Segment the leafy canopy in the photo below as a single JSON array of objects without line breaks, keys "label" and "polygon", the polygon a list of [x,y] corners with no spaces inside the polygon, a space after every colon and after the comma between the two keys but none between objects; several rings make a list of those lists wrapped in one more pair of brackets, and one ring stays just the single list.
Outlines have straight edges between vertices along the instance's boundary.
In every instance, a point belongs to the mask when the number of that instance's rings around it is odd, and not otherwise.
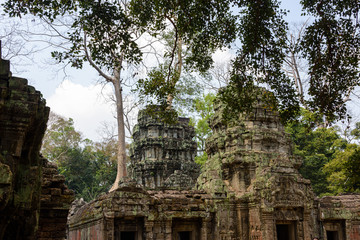
[{"label": "leafy canopy", "polygon": [[[287,76],[283,68],[290,47],[287,42],[288,25],[284,19],[287,11],[280,9],[280,0],[212,0],[208,1],[186,0],[179,1],[149,0],[132,0],[125,6],[114,0],[105,1],[71,0],[50,1],[40,0],[33,1],[7,0],[5,6],[11,17],[29,13],[54,21],[59,16],[71,15],[74,20],[71,27],[72,31],[67,35],[72,44],[69,51],[54,53],[54,57],[61,61],[69,60],[76,67],[81,67],[86,58],[78,52],[84,47],[84,40],[89,43],[92,58],[100,67],[111,69],[119,65],[123,59],[136,63],[140,63],[142,55],[133,35],[134,31],[147,32],[155,37],[170,28],[174,31],[173,45],[164,57],[169,59],[168,63],[149,74],[148,83],[142,82],[144,93],[163,100],[164,96],[176,95],[175,86],[180,74],[175,56],[182,45],[187,46],[188,54],[183,59],[185,68],[203,72],[210,68],[212,63],[211,54],[216,50],[223,47],[229,47],[237,40],[239,44],[233,64],[229,86],[221,92],[221,98],[229,104],[225,113],[231,113],[235,109],[249,108],[254,99],[249,93],[257,86],[264,86],[273,91],[277,104],[272,99],[269,104],[278,109],[284,121],[296,118],[300,110],[299,97],[296,92],[296,82]],[[308,0],[300,0],[305,15],[313,17],[313,22],[305,28],[303,38],[293,51],[307,60],[307,73],[309,77],[309,83],[304,95],[310,111],[319,113],[329,122],[333,122],[346,116],[346,104],[352,91],[359,86],[359,60],[360,38],[357,17],[359,13],[360,2],[351,0],[338,1]]]}]

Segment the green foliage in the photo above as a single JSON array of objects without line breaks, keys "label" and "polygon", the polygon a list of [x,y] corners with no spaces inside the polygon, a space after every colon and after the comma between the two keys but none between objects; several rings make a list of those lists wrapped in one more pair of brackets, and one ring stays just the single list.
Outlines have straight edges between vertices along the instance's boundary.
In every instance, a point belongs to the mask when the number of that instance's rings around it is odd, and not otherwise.
[{"label": "green foliage", "polygon": [[[201,94],[202,87],[191,73],[185,72],[177,81],[176,85],[169,84],[166,80],[166,71],[162,64],[159,68],[155,68],[148,74],[148,78],[139,80],[137,84],[137,90],[142,102],[147,102],[147,112],[155,117],[155,109],[162,110],[165,114],[161,117],[164,121],[169,123],[175,121],[178,115],[183,116],[187,114],[193,106],[197,98]],[[172,113],[167,102],[167,97],[169,94],[175,97],[172,106],[176,112]]]},{"label": "green foliage", "polygon": [[50,125],[46,131],[41,152],[49,160],[57,163],[60,174],[65,176],[68,187],[76,192],[76,196],[87,201],[91,200],[100,194],[109,190],[116,176],[116,149],[117,143],[113,141],[98,143],[94,143],[87,139],[83,139],[78,131],[75,130],[73,120],[64,118],[55,114],[51,113],[50,120]]},{"label": "green foliage", "polygon": [[211,67],[213,61],[211,54],[220,47],[229,46],[236,33],[235,28],[235,18],[231,15],[229,1],[225,1],[213,0],[205,2],[193,0],[175,1],[165,1],[133,0],[131,3],[132,12],[139,21],[139,25],[146,29],[152,29],[157,38],[160,34],[165,43],[164,63],[150,72],[145,80],[141,80],[138,85],[138,89],[140,89],[140,96],[151,96],[150,104],[172,105],[172,99],[180,95],[186,87],[188,88],[192,85],[184,84],[179,88],[178,86],[183,79],[184,70],[189,77],[192,71],[196,70],[203,73]]},{"label": "green foliage", "polygon": [[108,70],[112,70],[116,67],[121,67],[123,59],[129,62],[139,63],[141,59],[142,54],[132,35],[135,23],[131,15],[128,14],[125,6],[116,1],[89,1],[85,0],[75,1],[66,0],[58,1],[22,1],[10,0],[5,3],[5,10],[12,16],[20,16],[24,14],[32,14],[46,19],[51,22],[60,17],[71,16],[72,21],[70,31],[66,32],[65,38],[71,43],[71,47],[63,52],[54,51],[51,55],[60,62],[69,62],[73,67],[82,68],[83,64],[87,59],[83,52],[85,48],[89,51],[90,56],[97,66]]},{"label": "green foliage", "polygon": [[[137,84],[137,89],[139,92],[139,94],[142,98],[143,101],[146,96],[149,96],[153,98],[148,102],[152,105],[164,105],[164,107],[167,107],[167,96],[170,95],[175,96],[178,92],[174,83],[177,82],[180,77],[178,72],[172,72],[171,76],[168,77],[167,71],[168,65],[161,65],[157,68],[155,68],[150,71],[146,79],[140,79]],[[170,81],[168,78],[170,77]]]},{"label": "green foliage", "polygon": [[204,166],[205,162],[208,160],[208,156],[206,152],[202,152],[202,154],[201,155],[197,155],[195,158],[195,162],[200,165],[203,166]]},{"label": "green foliage", "polygon": [[[306,59],[308,67],[307,72],[310,79],[308,88],[305,89],[307,98],[305,102],[312,112],[316,112],[325,117],[328,122],[333,122],[346,116],[346,103],[352,90],[360,84],[359,77],[359,54],[360,44],[359,25],[357,19],[360,10],[358,2],[349,0],[345,1],[300,0],[305,13],[315,18],[311,24],[305,27],[305,33],[301,40],[300,45],[293,49],[296,55],[301,55]],[[228,90],[221,92],[222,97],[228,104],[226,112],[251,104],[249,103],[255,100],[246,94],[252,90],[254,85],[265,86],[273,91],[278,102],[278,109],[284,122],[290,119],[296,119],[299,110],[299,100],[295,90],[297,84],[286,76],[283,67],[289,47],[286,41],[287,24],[284,20],[285,12],[279,8],[279,0],[246,0],[236,2],[236,6],[240,8],[238,37],[242,44],[233,65],[233,71]]]},{"label": "green foliage", "polygon": [[301,2],[306,12],[315,18],[311,25],[307,27],[301,46],[302,53],[308,62],[308,70],[310,77],[310,85],[308,93],[312,97],[309,101],[312,110],[316,110],[322,113],[331,121],[344,117],[346,113],[346,108],[344,101],[349,93],[354,87],[359,85],[359,54],[360,44],[359,25],[357,20],[360,8],[359,2],[350,0],[340,1],[302,0]]},{"label": "green foliage", "polygon": [[351,130],[350,135],[354,137],[355,139],[359,140],[360,138],[360,122],[357,122],[354,129]]},{"label": "green foliage", "polygon": [[332,193],[337,194],[353,192],[360,192],[360,146],[356,144],[348,144],[345,150],[337,153],[333,159],[324,166],[324,170],[327,175],[327,179],[330,183],[329,188]]},{"label": "green foliage", "polygon": [[74,148],[78,148],[82,141],[81,133],[75,130],[74,125],[73,118],[66,119],[62,117],[51,112],[50,114],[49,125],[44,137],[42,145],[42,149],[41,151],[45,158],[55,162],[60,162],[64,154],[70,149]]},{"label": "green foliage", "polygon": [[300,169],[300,173],[306,178],[311,180],[314,192],[318,195],[324,194],[329,192],[328,188],[329,184],[327,177],[328,174],[324,171],[324,166],[335,158],[336,154],[341,151],[346,147],[346,141],[342,139],[335,127],[329,128],[318,127],[314,122],[316,122],[317,116],[312,113],[303,109],[302,112],[302,117],[299,121],[288,123],[286,131],[290,133],[294,144],[295,145],[294,154],[302,157],[304,162]]},{"label": "green foliage", "polygon": [[209,119],[213,116],[214,112],[214,108],[213,104],[216,97],[213,93],[207,93],[209,94],[204,94],[200,97],[196,98],[193,108],[199,114],[199,118],[192,119],[192,124],[195,127],[196,139],[198,147],[198,154],[195,158],[195,162],[201,165],[205,163],[208,157],[205,151],[205,142],[208,137],[212,134],[212,130],[209,126]]},{"label": "green foliage", "polygon": [[[234,38],[236,34],[235,17],[231,15],[230,6],[231,1],[217,0],[206,1],[188,0],[179,1],[149,0],[131,0],[132,13],[139,20],[141,27],[148,29],[157,29],[156,33],[163,32],[170,21],[173,26],[175,33],[175,39],[181,39],[185,45],[190,46],[190,53],[186,56],[185,61],[190,66],[201,71],[206,71],[212,64],[211,53],[215,50],[219,48],[230,44]],[[172,55],[173,51],[167,54]]]},{"label": "green foliage", "polygon": [[283,65],[286,55],[286,50],[287,46],[286,42],[287,24],[283,18],[286,12],[279,7],[280,3],[276,0],[247,0],[243,1],[235,1],[235,5],[240,9],[239,12],[238,37],[242,44],[233,63],[233,70],[229,85],[227,88],[220,92],[221,99],[229,105],[225,108],[225,116],[239,109],[249,111],[252,105],[255,101],[256,96],[253,96],[255,86],[264,85],[273,91],[274,95],[278,102],[274,107],[272,102],[267,104],[278,109],[284,121],[296,117],[299,110],[299,105],[294,88],[294,84],[285,74],[282,70]]},{"label": "green foliage", "polygon": [[[69,61],[75,67],[81,67],[86,58],[80,52],[84,47],[84,40],[88,43],[90,54],[95,63],[104,68],[121,67],[122,59],[139,64],[142,54],[132,34],[134,32],[148,32],[151,36],[158,37],[171,26],[172,33],[162,37],[169,43],[164,58],[169,60],[150,73],[146,81],[142,82],[146,94],[151,93],[154,98],[176,94],[175,86],[180,76],[182,61],[187,70],[195,70],[203,73],[212,66],[211,54],[219,48],[228,47],[235,41],[240,41],[240,47],[233,62],[232,75],[228,88],[220,93],[221,98],[229,104],[224,113],[230,113],[237,109],[247,109],[255,99],[248,94],[257,86],[263,86],[272,91],[277,102],[276,106],[285,122],[290,119],[296,119],[300,110],[299,97],[296,93],[296,82],[285,74],[283,68],[290,47],[287,42],[288,25],[284,19],[287,11],[280,9],[280,0],[244,0],[240,1],[222,0],[199,1],[195,0],[170,1],[158,0],[131,0],[128,5],[120,1],[89,1],[85,0],[37,1],[7,0],[4,6],[11,16],[19,16],[30,13],[47,19],[51,22],[60,16],[71,15],[74,20],[70,31],[66,36],[72,44],[68,51],[52,53],[60,61]],[[359,1],[347,0],[342,1],[300,0],[304,12],[315,20],[305,28],[300,44],[293,49],[295,55],[301,56],[307,61],[309,82],[304,94],[306,98],[304,102],[312,112],[316,112],[325,117],[328,122],[333,122],[346,116],[346,103],[350,94],[360,83],[359,58],[360,40],[358,18],[360,7]],[[181,58],[179,52],[183,50],[183,44],[188,52]]]}]

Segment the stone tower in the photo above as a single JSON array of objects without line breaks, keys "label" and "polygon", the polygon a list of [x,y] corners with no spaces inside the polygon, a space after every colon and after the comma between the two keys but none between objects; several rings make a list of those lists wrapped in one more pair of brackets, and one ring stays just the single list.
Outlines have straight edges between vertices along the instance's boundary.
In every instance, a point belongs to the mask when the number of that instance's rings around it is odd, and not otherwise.
[{"label": "stone tower", "polygon": [[286,239],[290,240],[301,239],[307,239],[314,234],[314,230],[318,227],[316,222],[311,216],[314,212],[315,206],[314,202],[315,198],[310,185],[310,181],[303,178],[298,171],[302,160],[293,155],[291,140],[280,121],[278,113],[268,108],[260,99],[261,94],[254,107],[250,113],[239,114],[235,120],[224,121],[223,116],[222,104],[218,103],[215,110],[216,113],[210,124],[214,133],[207,141],[207,152],[210,158],[198,180],[198,187],[217,196],[234,196],[240,200],[239,215],[249,222],[238,225],[245,239],[261,239],[265,240],[278,239]]},{"label": "stone tower", "polygon": [[133,143],[130,152],[131,163],[130,170],[132,177],[140,184],[146,188],[151,189],[173,188],[178,189],[188,189],[192,188],[199,174],[199,167],[194,161],[196,153],[196,143],[193,139],[195,135],[194,128],[189,125],[189,118],[179,118],[176,124],[166,124],[162,122],[154,117],[147,115],[145,111],[140,111],[138,117],[138,124],[134,127],[133,136]]}]

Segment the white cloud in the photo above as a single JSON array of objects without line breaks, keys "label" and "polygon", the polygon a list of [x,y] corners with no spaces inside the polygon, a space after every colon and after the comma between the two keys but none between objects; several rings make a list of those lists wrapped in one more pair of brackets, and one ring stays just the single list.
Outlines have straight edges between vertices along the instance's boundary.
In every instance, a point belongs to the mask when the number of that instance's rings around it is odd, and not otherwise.
[{"label": "white cloud", "polygon": [[213,55],[213,57],[215,64],[228,63],[235,57],[235,55],[230,49],[226,48],[223,50],[217,50]]},{"label": "white cloud", "polygon": [[115,122],[114,114],[114,108],[112,103],[109,99],[109,95],[111,95],[113,91],[111,85],[102,86],[100,85],[94,85],[84,86],[72,82],[68,80],[65,80],[56,88],[55,93],[47,99],[47,104],[51,109],[54,112],[65,117],[74,119],[76,129],[82,132],[85,137],[95,141],[101,140],[98,131],[101,127],[101,122]]}]

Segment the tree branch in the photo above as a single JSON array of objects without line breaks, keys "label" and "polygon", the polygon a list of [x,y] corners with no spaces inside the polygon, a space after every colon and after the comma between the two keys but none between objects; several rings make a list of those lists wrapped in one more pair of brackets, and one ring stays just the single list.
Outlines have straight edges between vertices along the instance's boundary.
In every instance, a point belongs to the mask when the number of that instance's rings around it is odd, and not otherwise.
[{"label": "tree branch", "polygon": [[85,55],[91,66],[103,77],[106,81],[111,82],[115,81],[114,77],[112,77],[104,73],[93,61],[90,55],[89,54],[87,47],[87,43],[86,32],[84,32],[84,49]]}]

